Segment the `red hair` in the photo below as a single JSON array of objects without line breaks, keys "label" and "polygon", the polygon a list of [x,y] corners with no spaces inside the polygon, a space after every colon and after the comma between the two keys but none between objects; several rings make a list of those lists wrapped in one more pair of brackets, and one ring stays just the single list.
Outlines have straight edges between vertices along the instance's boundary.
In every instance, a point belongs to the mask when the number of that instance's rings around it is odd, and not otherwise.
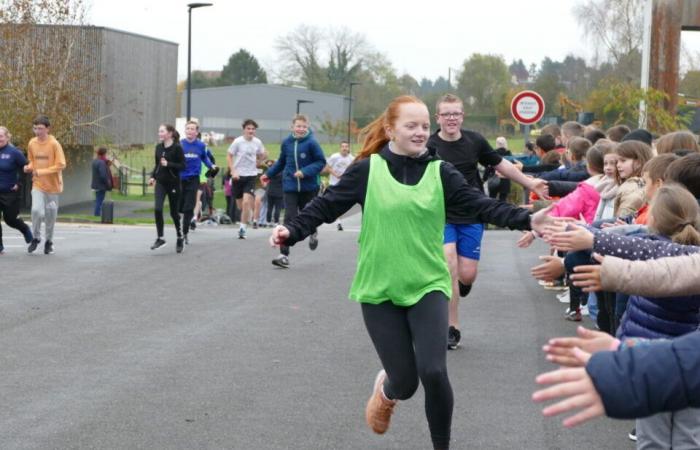
[{"label": "red hair", "polygon": [[360,131],[360,139],[362,143],[362,148],[357,155],[355,160],[358,161],[370,157],[372,154],[377,153],[390,141],[386,134],[385,127],[393,127],[398,119],[401,105],[415,103],[425,105],[421,100],[414,96],[403,95],[395,98],[391,102],[380,116]]}]

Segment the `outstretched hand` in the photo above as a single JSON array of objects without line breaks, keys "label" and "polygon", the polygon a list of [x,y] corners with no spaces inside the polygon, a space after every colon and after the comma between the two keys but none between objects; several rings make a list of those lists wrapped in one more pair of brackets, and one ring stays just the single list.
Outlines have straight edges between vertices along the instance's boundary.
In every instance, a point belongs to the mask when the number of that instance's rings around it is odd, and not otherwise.
[{"label": "outstretched hand", "polygon": [[535,235],[532,232],[526,231],[517,242],[517,246],[520,248],[528,248],[532,243],[535,239]]},{"label": "outstretched hand", "polygon": [[601,351],[612,350],[618,342],[614,337],[606,333],[588,329],[580,326],[576,329],[578,337],[564,337],[551,339],[543,348],[547,355],[546,359],[551,362],[562,366],[571,367],[580,367],[585,365],[588,361],[592,353]]},{"label": "outstretched hand", "polygon": [[592,249],[594,244],[594,234],[584,227],[576,225],[572,227],[568,227],[567,231],[551,233],[548,237],[548,242],[559,251],[576,251]]},{"label": "outstretched hand", "polygon": [[530,185],[529,189],[537,194],[540,199],[550,200],[548,184],[546,180],[540,179],[534,179],[532,184]]},{"label": "outstretched hand", "polygon": [[537,279],[547,281],[552,281],[561,277],[565,272],[563,260],[557,256],[544,255],[539,257],[542,263],[532,268],[531,271],[532,276]]},{"label": "outstretched hand", "polygon": [[602,400],[585,368],[561,369],[542,374],[536,378],[536,382],[543,385],[552,384],[553,386],[536,391],[532,396],[533,401],[538,402],[562,398],[562,400],[543,409],[543,415],[548,417],[575,410],[582,409],[578,413],[565,419],[562,424],[566,427],[574,427],[594,418],[604,415],[605,411]]},{"label": "outstretched hand", "polygon": [[288,229],[282,225],[278,225],[272,230],[272,234],[269,239],[270,245],[273,247],[277,247],[284,243],[289,237],[290,233]]},{"label": "outstretched hand", "polygon": [[[595,292],[603,290],[601,276],[601,265],[585,265],[583,266],[578,266],[574,268],[574,273],[571,278],[575,286],[581,287],[584,292]],[[593,257],[598,263],[602,264],[604,260],[604,257],[594,252]]]}]

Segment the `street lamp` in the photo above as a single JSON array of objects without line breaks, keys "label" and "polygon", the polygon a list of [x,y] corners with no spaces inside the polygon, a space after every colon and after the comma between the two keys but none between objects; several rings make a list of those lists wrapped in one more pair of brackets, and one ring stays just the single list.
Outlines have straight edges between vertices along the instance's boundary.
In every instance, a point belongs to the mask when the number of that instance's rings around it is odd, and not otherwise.
[{"label": "street lamp", "polygon": [[313,101],[307,100],[302,100],[298,99],[297,101],[296,99],[296,114],[299,114],[300,112],[300,104],[305,103],[314,103]]},{"label": "street lamp", "polygon": [[192,9],[211,6],[214,4],[210,3],[191,3],[187,5],[188,7],[188,49],[187,78],[187,120],[189,121],[191,118],[191,25]]},{"label": "street lamp", "polygon": [[347,139],[348,144],[350,145],[351,143],[350,138],[351,140],[351,132],[352,112],[352,101],[353,103],[352,92],[353,86],[362,84],[358,82],[350,82],[349,85],[349,101],[348,116]]}]

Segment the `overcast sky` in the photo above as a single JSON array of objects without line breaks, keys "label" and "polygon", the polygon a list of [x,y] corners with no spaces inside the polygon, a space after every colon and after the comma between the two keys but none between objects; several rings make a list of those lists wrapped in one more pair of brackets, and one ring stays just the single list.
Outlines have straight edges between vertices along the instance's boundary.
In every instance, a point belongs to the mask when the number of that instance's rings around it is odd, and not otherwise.
[{"label": "overcast sky", "polygon": [[[274,49],[274,38],[287,34],[301,24],[323,27],[345,27],[364,35],[375,49],[386,55],[400,74],[408,73],[417,79],[447,77],[448,67],[459,68],[463,61],[475,52],[503,55],[507,62],[522,58],[526,64],[539,63],[546,55],[558,61],[570,53],[590,59],[593,55],[571,12],[578,0],[470,0],[430,3],[423,2],[368,0],[337,1],[321,0],[285,1],[277,0],[210,0],[215,6],[193,10],[192,70],[220,70],[231,55],[243,47],[251,52],[265,68],[274,67],[277,55]],[[187,47],[187,5],[192,0],[92,0],[88,22],[93,25],[110,27],[179,43],[178,79],[186,79]],[[683,44],[692,52],[700,52],[700,33],[683,33]]]}]

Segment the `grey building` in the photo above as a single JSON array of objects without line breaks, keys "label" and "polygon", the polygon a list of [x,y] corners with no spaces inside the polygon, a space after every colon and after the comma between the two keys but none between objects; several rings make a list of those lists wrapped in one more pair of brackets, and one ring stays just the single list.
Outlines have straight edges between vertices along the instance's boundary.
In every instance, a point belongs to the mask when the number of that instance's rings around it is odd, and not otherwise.
[{"label": "grey building", "polygon": [[[335,140],[346,135],[348,112],[348,101],[346,96],[309,90],[303,88],[264,84],[246,85],[193,89],[191,93],[192,102],[191,115],[199,121],[202,131],[222,133],[228,137],[240,136],[243,119],[252,118],[260,125],[257,134],[264,142],[280,142],[290,133],[291,121],[299,106],[299,112],[308,116],[311,121],[311,126],[319,141],[326,142],[334,139],[333,132],[329,133],[332,126],[341,133],[336,133]],[[182,95],[182,110],[186,112],[187,104],[186,91]]]},{"label": "grey building", "polygon": [[[66,82],[74,102],[62,111],[74,111],[71,121],[80,125],[72,143],[63,142],[69,166],[64,173],[64,192],[62,203],[66,204],[89,200],[93,195],[90,189],[90,163],[93,145],[105,144],[109,147],[128,147],[154,143],[157,139],[158,125],[165,122],[175,123],[177,91],[177,64],[178,44],[162,40],[108,28],[89,26],[4,24],[0,30],[13,51],[3,52],[13,70],[11,79],[0,80],[0,84],[13,83],[16,92],[18,86],[31,85],[33,79],[25,75],[28,71],[43,71],[46,63],[63,64],[70,72]],[[31,110],[52,114],[33,104],[28,108],[17,105],[18,110]],[[51,57],[37,61],[32,57],[36,49]],[[5,104],[7,111],[14,106]],[[0,63],[5,59],[0,54]],[[31,118],[22,121],[30,122]]]}]

